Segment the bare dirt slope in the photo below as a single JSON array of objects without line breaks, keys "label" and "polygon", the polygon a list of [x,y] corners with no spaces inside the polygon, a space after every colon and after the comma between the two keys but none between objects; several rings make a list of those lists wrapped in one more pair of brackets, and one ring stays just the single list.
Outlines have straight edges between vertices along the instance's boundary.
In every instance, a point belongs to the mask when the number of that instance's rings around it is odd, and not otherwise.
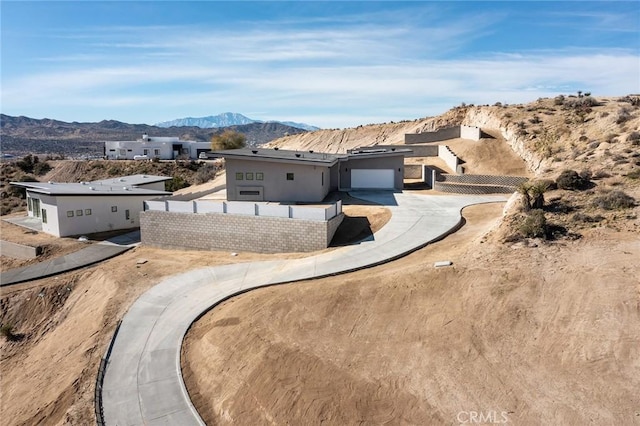
[{"label": "bare dirt slope", "polygon": [[[216,308],[195,324],[185,341],[183,369],[190,394],[207,424],[301,424],[316,423],[339,424],[457,424],[456,416],[462,411],[506,412],[512,424],[632,424],[640,415],[640,345],[640,295],[639,235],[598,228],[577,242],[516,248],[495,244],[495,236],[482,237],[501,214],[501,205],[470,207],[463,212],[468,222],[457,234],[391,264],[343,276],[259,290],[237,297]],[[452,268],[434,269],[433,262],[448,259],[455,263]]]},{"label": "bare dirt slope", "polygon": [[[216,422],[305,424],[315,420],[332,424],[355,423],[456,423],[458,411],[507,411],[512,424],[632,424],[640,419],[640,353],[640,314],[639,259],[640,224],[638,207],[605,210],[594,203],[599,197],[623,191],[640,200],[639,146],[640,108],[625,97],[603,99],[589,110],[563,104],[547,99],[525,105],[457,108],[437,118],[309,134],[279,142],[297,149],[342,149],[363,144],[400,142],[404,133],[462,123],[496,129],[538,178],[556,178],[564,167],[593,173],[592,187],[582,191],[555,190],[547,193],[546,216],[551,223],[583,235],[581,239],[562,238],[551,242],[532,239],[504,242],[519,224],[509,216],[494,228],[501,206],[466,209],[467,226],[441,242],[387,265],[338,277],[257,291],[231,300],[196,324],[189,335],[184,368],[195,401],[204,416]],[[227,253],[165,251],[141,247],[96,266],[44,280],[0,289],[0,321],[14,338],[0,337],[0,417],[3,425],[62,424],[93,424],[94,383],[100,359],[116,325],[134,299],[166,276],[200,266],[272,258],[245,252],[234,258]],[[386,212],[349,205],[350,215],[367,219],[352,221],[351,238],[384,225]],[[452,259],[452,268],[433,269],[433,261]],[[97,177],[76,175],[64,180],[86,180]]]},{"label": "bare dirt slope", "polygon": [[[0,417],[2,425],[67,424],[76,426],[95,423],[93,397],[98,366],[118,321],[137,297],[164,277],[203,266],[271,259],[275,256],[243,252],[234,257],[227,252],[172,251],[143,247],[138,247],[126,253],[96,266],[28,283],[0,288],[0,324],[12,326],[13,338],[0,337]],[[346,204],[344,208],[346,228],[337,230],[338,239],[346,243],[380,229],[390,218],[389,210],[384,207]],[[19,228],[3,224],[3,237],[18,239],[23,231]],[[74,249],[73,240],[59,245],[58,254]],[[32,241],[50,241],[51,237],[28,234]],[[304,256],[296,253],[278,255],[287,258]],[[8,258],[2,257],[3,269]]]}]

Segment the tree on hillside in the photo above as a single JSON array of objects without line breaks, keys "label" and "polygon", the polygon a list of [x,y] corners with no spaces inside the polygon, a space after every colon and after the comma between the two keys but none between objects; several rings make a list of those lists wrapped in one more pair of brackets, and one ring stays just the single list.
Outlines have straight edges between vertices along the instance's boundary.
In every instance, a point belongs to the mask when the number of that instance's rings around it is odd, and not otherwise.
[{"label": "tree on hillside", "polygon": [[241,133],[234,131],[228,130],[223,133],[218,135],[214,135],[211,140],[211,150],[218,150],[237,149],[242,148],[246,146],[246,136]]}]

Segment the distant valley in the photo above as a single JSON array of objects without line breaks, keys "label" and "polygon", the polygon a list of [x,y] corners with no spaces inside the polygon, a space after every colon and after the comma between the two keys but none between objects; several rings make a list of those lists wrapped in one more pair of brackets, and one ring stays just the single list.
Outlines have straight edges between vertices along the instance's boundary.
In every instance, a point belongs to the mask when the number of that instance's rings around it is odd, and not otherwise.
[{"label": "distant valley", "polygon": [[220,127],[204,128],[195,126],[175,127],[162,127],[143,124],[130,124],[112,120],[105,120],[95,123],[66,122],[49,119],[35,119],[23,116],[17,117],[0,114],[0,120],[2,143],[1,148],[3,154],[23,155],[28,153],[41,154],[53,154],[78,157],[102,156],[103,152],[103,142],[117,140],[136,140],[144,133],[154,136],[168,136],[179,137],[184,140],[207,141],[213,136],[229,129],[243,133],[250,145],[260,145],[284,136],[305,133],[306,130],[280,123],[272,122],[265,123],[257,122]]}]

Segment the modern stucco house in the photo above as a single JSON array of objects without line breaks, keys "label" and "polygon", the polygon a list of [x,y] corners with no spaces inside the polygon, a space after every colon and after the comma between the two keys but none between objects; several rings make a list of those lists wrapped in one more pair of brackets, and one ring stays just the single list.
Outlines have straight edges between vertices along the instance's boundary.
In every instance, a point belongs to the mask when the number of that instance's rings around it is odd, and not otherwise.
[{"label": "modern stucco house", "polygon": [[200,153],[206,152],[210,151],[210,142],[184,141],[177,137],[151,137],[144,133],[141,138],[135,141],[111,141],[105,142],[105,157],[111,160],[126,159],[130,160],[142,158],[168,160],[175,159],[181,156],[185,156],[191,159],[198,159]]},{"label": "modern stucco house", "polygon": [[164,181],[172,179],[168,177],[148,175],[133,175],[117,178],[87,182],[75,183],[41,182],[11,182],[12,185],[26,189],[28,216],[40,220],[43,232],[62,237],[139,227],[139,213],[144,209],[144,201],[171,194],[164,190]]},{"label": "modern stucco house", "polygon": [[256,148],[217,151],[213,153],[225,158],[227,201],[274,201],[297,202],[320,202],[333,190],[376,189],[403,190],[404,155],[411,150],[406,149],[386,148],[381,149],[367,148],[352,151],[346,154],[330,154],[311,151],[298,151]]}]

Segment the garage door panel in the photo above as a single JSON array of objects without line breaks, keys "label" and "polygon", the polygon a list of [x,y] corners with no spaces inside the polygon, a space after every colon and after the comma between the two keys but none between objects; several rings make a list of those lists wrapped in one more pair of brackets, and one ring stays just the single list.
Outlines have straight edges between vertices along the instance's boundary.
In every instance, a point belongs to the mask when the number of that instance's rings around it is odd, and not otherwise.
[{"label": "garage door panel", "polygon": [[394,169],[351,169],[351,187],[354,189],[394,189]]}]

